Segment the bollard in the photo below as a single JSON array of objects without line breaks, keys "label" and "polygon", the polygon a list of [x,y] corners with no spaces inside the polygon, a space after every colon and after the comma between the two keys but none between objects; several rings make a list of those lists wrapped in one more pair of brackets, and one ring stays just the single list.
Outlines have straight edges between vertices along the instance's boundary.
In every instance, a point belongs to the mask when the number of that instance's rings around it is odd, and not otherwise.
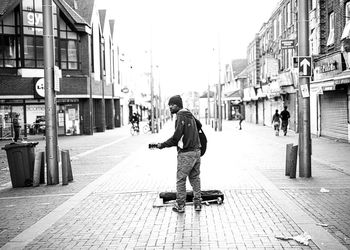
[{"label": "bollard", "polygon": [[43,152],[39,152],[41,159],[41,163],[40,178],[40,184],[45,184],[45,163],[46,161],[45,156],[45,152],[41,151]]},{"label": "bollard", "polygon": [[39,186],[40,182],[41,172],[42,159],[41,152],[37,153],[39,154],[36,154],[34,163],[33,180],[33,187],[35,187]]},{"label": "bollard", "polygon": [[285,172],[285,176],[289,176],[290,174],[290,169],[291,157],[291,153],[293,145],[293,143],[289,144],[287,144],[286,147],[286,159]]},{"label": "bollard", "polygon": [[291,148],[291,154],[290,152],[291,157],[290,164],[290,178],[296,178],[296,173],[297,161],[298,145],[296,145]]},{"label": "bollard", "polygon": [[69,182],[73,181],[73,176],[71,164],[70,155],[68,150],[67,150],[68,166],[68,180]]},{"label": "bollard", "polygon": [[62,185],[68,185],[68,155],[67,150],[62,150],[61,153],[62,170]]}]

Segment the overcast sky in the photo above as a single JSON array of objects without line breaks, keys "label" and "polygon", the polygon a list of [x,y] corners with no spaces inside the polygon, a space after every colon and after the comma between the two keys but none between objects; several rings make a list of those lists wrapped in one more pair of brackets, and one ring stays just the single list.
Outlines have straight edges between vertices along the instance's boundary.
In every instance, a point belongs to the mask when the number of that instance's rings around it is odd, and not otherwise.
[{"label": "overcast sky", "polygon": [[202,91],[207,89],[208,84],[212,85],[218,82],[219,76],[219,57],[222,67],[233,59],[246,58],[247,47],[261,27],[263,23],[267,21],[280,0],[97,0],[100,8],[107,8],[110,13],[109,18],[115,19],[117,39],[121,53],[125,53],[125,62],[133,66],[134,76],[128,78],[138,82],[143,80],[139,77],[150,71],[150,50],[152,50],[152,60],[154,68],[155,80],[161,83],[162,91],[168,95],[179,93],[180,94],[188,90]]}]

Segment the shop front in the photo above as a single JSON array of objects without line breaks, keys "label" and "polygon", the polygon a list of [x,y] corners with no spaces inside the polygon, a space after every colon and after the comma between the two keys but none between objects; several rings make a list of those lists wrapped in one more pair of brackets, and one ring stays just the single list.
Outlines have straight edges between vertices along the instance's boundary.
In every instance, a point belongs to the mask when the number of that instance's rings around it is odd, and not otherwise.
[{"label": "shop front", "polygon": [[[0,105],[0,139],[11,139],[14,133],[12,123],[16,114],[19,114],[19,124],[21,125],[20,136],[22,138],[27,138],[28,136],[41,135],[45,135],[46,126],[45,119],[45,104],[43,100],[36,100],[33,99],[29,100],[1,100]],[[77,135],[81,134],[80,110],[79,105],[79,99],[58,99],[56,108],[57,112],[57,121],[58,135]]]},{"label": "shop front", "polygon": [[321,58],[315,63],[314,72],[314,80],[310,85],[310,102],[311,106],[310,110],[311,122],[311,132],[317,135],[346,141],[350,141],[349,128],[350,128],[349,117],[349,100],[350,92],[349,88],[350,78],[350,73],[347,71],[343,71],[342,54],[338,53],[335,53]]}]

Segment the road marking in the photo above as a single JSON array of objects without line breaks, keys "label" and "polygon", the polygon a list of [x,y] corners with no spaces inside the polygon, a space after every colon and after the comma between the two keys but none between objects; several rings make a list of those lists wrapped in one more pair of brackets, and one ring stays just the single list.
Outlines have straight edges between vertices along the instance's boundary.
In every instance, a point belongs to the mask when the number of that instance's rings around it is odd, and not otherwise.
[{"label": "road marking", "polygon": [[77,193],[67,193],[63,194],[58,194],[40,195],[24,196],[19,196],[5,197],[1,197],[0,200],[4,200],[19,199],[35,198],[50,197],[67,196],[72,196],[76,194]]},{"label": "road marking", "polygon": [[[72,157],[71,156],[71,160],[76,160],[82,157],[97,151],[104,148],[120,142],[121,141],[129,137],[130,136],[125,136],[117,140],[101,146],[95,148],[84,152],[79,154]],[[6,189],[10,188],[12,183],[13,182],[6,182],[8,183],[1,184],[0,187],[0,191]]]},{"label": "road marking", "polygon": [[107,144],[103,145],[100,146],[90,150],[84,152],[77,155],[73,157],[71,157],[72,161],[73,159],[75,160],[79,158],[87,155],[97,151],[106,147],[110,146],[119,142],[129,137],[130,136],[125,136],[117,140]]}]

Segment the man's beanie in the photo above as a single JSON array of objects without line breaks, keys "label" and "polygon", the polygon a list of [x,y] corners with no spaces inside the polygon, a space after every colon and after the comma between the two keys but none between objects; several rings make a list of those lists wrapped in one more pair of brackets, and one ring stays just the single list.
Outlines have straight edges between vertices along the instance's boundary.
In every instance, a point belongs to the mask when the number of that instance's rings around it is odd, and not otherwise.
[{"label": "man's beanie", "polygon": [[176,96],[172,96],[169,100],[168,105],[176,104],[179,108],[183,108],[183,105],[182,100],[180,95],[174,95]]}]

